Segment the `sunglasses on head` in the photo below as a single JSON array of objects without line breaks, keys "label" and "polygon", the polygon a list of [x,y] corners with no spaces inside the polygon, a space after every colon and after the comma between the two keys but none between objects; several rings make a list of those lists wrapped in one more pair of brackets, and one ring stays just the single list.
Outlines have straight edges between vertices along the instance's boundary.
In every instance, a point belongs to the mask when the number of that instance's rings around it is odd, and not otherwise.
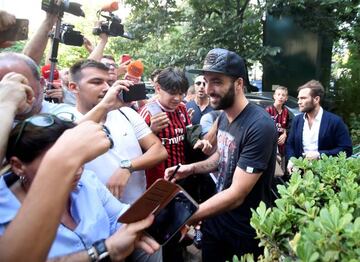
[{"label": "sunglasses on head", "polygon": [[204,85],[205,87],[206,83],[201,81],[198,81],[194,83],[199,86],[200,85]]},{"label": "sunglasses on head", "polygon": [[72,122],[76,119],[75,118],[73,114],[68,112],[63,112],[56,115],[48,114],[40,114],[32,116],[24,120],[21,125],[20,130],[17,136],[14,145],[15,149],[22,136],[27,125],[30,124],[37,127],[48,127],[52,126],[55,122],[55,118],[53,117],[56,117],[65,122]]},{"label": "sunglasses on head", "polygon": [[[59,118],[61,121],[68,122],[74,122],[75,118],[75,117],[72,113],[66,112],[62,112],[55,115],[49,114],[41,114],[32,116],[23,121],[21,125],[20,130],[17,136],[14,145],[15,149],[22,136],[24,132],[26,125],[30,124],[37,127],[48,127],[52,126],[55,122],[55,117]],[[113,148],[114,144],[114,143],[109,130],[104,124],[102,128],[110,142],[110,148]]]}]

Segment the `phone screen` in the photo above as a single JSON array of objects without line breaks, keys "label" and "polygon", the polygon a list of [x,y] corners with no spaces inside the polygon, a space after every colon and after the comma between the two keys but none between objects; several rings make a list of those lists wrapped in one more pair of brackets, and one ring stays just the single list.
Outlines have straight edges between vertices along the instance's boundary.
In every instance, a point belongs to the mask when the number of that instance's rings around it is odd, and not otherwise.
[{"label": "phone screen", "polygon": [[196,211],[198,208],[197,204],[192,200],[190,196],[186,194],[182,191],[179,191],[171,201],[163,208],[156,214],[153,224],[149,228],[145,230],[148,234],[156,240],[159,244],[163,245],[173,237]]}]

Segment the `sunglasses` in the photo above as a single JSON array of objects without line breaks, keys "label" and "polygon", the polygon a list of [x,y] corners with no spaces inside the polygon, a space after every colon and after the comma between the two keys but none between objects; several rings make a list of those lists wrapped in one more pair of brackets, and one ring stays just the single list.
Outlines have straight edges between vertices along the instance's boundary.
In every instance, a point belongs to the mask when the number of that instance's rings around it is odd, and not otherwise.
[{"label": "sunglasses", "polygon": [[[23,121],[19,132],[17,136],[14,145],[15,149],[22,136],[27,125],[30,124],[37,127],[48,127],[52,126],[55,122],[55,117],[59,118],[61,121],[68,122],[74,122],[75,118],[75,117],[72,113],[66,112],[62,112],[60,113],[55,115],[49,114],[41,114],[32,116]],[[110,148],[114,148],[114,143],[109,130],[104,124],[102,128],[110,142]]]},{"label": "sunglasses", "polygon": [[48,127],[52,126],[55,122],[55,118],[53,117],[56,117],[65,122],[72,122],[76,119],[72,113],[64,112],[63,112],[56,115],[48,114],[40,114],[32,116],[23,121],[21,125],[20,130],[17,136],[14,144],[14,148],[16,148],[18,143],[20,140],[24,132],[25,128],[28,124],[30,124],[37,127]]},{"label": "sunglasses", "polygon": [[201,81],[198,81],[194,83],[199,86],[201,85],[204,85],[205,87],[206,83]]},{"label": "sunglasses", "polygon": [[105,66],[110,69],[111,67],[118,68],[118,65],[115,63],[104,63]]}]

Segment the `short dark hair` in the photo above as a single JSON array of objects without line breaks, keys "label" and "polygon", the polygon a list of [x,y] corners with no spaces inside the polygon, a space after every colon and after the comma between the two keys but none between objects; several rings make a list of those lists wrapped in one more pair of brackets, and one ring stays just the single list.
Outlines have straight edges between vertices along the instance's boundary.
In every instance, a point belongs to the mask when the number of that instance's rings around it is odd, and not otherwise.
[{"label": "short dark hair", "polygon": [[155,81],[155,78],[158,77],[159,73],[160,75],[161,69],[156,69],[151,73],[150,78],[152,81]]},{"label": "short dark hair", "polygon": [[157,80],[158,85],[159,84],[161,89],[171,94],[180,94],[178,93],[184,94],[186,93],[189,86],[189,84],[184,72],[177,68],[173,68],[169,67],[164,69],[159,73]]},{"label": "short dark hair", "polygon": [[0,54],[0,62],[2,61],[6,61],[10,60],[14,61],[21,61],[25,63],[31,71],[33,75],[36,80],[40,81],[40,74],[38,65],[36,64],[34,60],[27,56],[23,54],[11,52],[5,52]]},{"label": "short dark hair", "polygon": [[77,83],[79,82],[82,77],[82,70],[86,68],[97,68],[104,71],[108,72],[109,68],[102,63],[94,60],[88,59],[84,60],[81,60],[77,62],[72,66],[71,66],[69,70],[70,72],[70,76],[71,80]]},{"label": "short dark hair", "polygon": [[324,92],[324,88],[320,82],[316,80],[310,80],[310,81],[301,86],[297,89],[298,92],[303,89],[308,88],[311,90],[310,93],[310,95],[314,98],[317,96],[319,96],[321,101],[323,99],[325,91]]},{"label": "short dark hair", "polygon": [[22,162],[26,163],[30,163],[56,142],[56,141],[62,134],[66,130],[74,127],[76,125],[72,122],[64,121],[53,115],[54,122],[51,126],[45,127],[41,127],[35,126],[29,123],[25,127],[22,132],[22,136],[17,143],[15,149],[15,143],[20,131],[24,121],[19,122],[11,132],[9,137],[7,149],[6,154],[6,159],[9,161],[12,156],[18,157]]}]

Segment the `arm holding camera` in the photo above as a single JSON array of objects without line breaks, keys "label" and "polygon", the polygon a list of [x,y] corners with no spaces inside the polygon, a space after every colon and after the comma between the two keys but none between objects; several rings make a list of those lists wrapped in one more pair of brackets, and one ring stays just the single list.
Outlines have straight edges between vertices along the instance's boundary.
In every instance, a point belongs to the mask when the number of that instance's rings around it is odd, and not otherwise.
[{"label": "arm holding camera", "polygon": [[99,36],[100,40],[96,46],[92,51],[88,58],[88,59],[92,59],[98,61],[100,61],[103,56],[103,53],[106,45],[108,41],[108,35],[105,33],[100,33]]},{"label": "arm holding camera", "polygon": [[46,47],[48,42],[48,34],[49,34],[58,18],[56,13],[54,14],[46,13],[46,17],[38,29],[32,37],[27,43],[23,50],[23,53],[31,58],[38,64],[40,64],[42,58]]}]

